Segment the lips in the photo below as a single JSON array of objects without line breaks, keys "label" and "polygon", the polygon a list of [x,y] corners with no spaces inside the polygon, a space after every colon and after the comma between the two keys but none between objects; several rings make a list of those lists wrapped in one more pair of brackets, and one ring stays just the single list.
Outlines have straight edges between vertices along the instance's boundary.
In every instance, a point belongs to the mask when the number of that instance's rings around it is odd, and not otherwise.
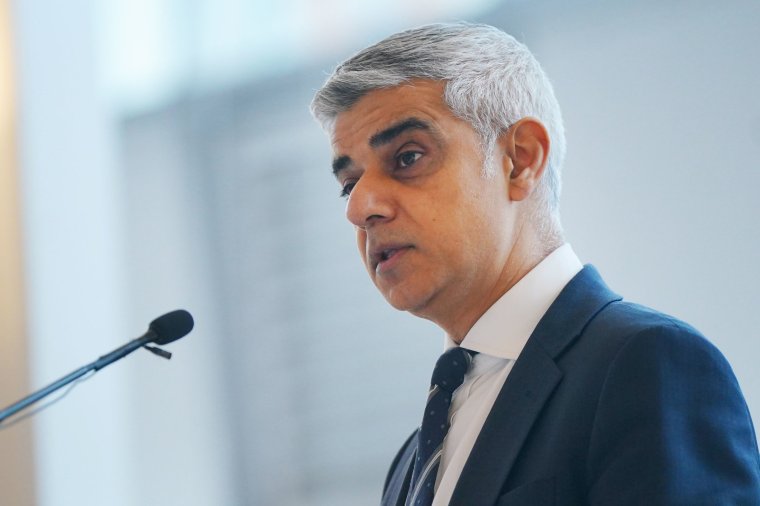
[{"label": "lips", "polygon": [[386,261],[391,256],[397,251],[399,250],[395,249],[386,249],[388,250],[383,250],[380,255],[380,262]]},{"label": "lips", "polygon": [[370,256],[371,264],[374,270],[379,272],[391,266],[395,259],[396,259],[407,250],[412,248],[412,246],[407,244],[385,244],[371,249]]}]

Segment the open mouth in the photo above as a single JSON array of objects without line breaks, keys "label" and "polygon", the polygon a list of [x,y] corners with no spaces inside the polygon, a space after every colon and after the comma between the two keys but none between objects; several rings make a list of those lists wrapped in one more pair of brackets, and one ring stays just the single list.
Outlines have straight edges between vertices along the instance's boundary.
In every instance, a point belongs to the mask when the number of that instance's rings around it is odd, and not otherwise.
[{"label": "open mouth", "polygon": [[383,262],[387,260],[397,251],[399,251],[396,249],[386,249],[381,252],[380,257],[380,262]]},{"label": "open mouth", "polygon": [[410,246],[399,246],[382,249],[375,255],[375,269],[379,271],[389,269],[395,264],[395,260],[412,247]]}]

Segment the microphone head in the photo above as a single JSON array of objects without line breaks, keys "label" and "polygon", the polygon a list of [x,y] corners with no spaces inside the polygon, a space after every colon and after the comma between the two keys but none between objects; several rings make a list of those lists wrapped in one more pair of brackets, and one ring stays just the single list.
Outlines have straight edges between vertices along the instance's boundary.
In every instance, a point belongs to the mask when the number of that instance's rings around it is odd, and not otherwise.
[{"label": "microphone head", "polygon": [[178,309],[165,314],[157,318],[150,323],[149,328],[157,337],[152,341],[159,345],[165,345],[185,336],[193,329],[194,323],[193,318],[189,312],[182,309]]}]

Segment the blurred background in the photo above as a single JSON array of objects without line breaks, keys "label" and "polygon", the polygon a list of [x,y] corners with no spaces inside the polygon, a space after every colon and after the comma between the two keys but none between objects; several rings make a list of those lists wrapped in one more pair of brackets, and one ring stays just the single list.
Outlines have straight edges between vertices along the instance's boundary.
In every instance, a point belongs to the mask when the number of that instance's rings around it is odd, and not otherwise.
[{"label": "blurred background", "polygon": [[391,309],[366,279],[331,171],[329,143],[307,112],[310,99],[334,65],[362,47],[401,29],[428,22],[463,19],[494,23],[531,47],[551,78],[564,113],[568,139],[562,210],[567,236],[582,261],[596,264],[612,287],[629,299],[664,310],[695,325],[725,353],[735,370],[755,420],[760,420],[760,347],[757,330],[760,160],[760,4],[753,0],[608,2],[584,0],[387,0],[383,2],[220,0],[0,0],[0,408],[143,333],[152,318],[181,306],[195,314],[196,330],[171,346],[171,362],[141,351],[97,374],[52,408],[0,432],[0,505],[184,505],[349,506],[378,504],[386,468],[401,442],[419,422],[432,366],[442,348],[443,334],[432,325]]}]

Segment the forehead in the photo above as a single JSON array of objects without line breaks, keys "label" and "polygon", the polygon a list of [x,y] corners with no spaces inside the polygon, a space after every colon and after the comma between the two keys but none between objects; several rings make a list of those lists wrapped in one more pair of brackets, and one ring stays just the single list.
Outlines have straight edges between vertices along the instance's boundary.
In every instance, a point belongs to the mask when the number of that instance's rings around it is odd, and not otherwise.
[{"label": "forehead", "polygon": [[390,125],[410,117],[418,118],[440,129],[444,128],[447,121],[456,120],[445,103],[443,97],[445,83],[439,81],[417,80],[395,87],[372,91],[364,96],[350,108],[337,116],[332,136],[333,149],[338,153],[349,151],[353,148],[366,145],[371,137]]}]

